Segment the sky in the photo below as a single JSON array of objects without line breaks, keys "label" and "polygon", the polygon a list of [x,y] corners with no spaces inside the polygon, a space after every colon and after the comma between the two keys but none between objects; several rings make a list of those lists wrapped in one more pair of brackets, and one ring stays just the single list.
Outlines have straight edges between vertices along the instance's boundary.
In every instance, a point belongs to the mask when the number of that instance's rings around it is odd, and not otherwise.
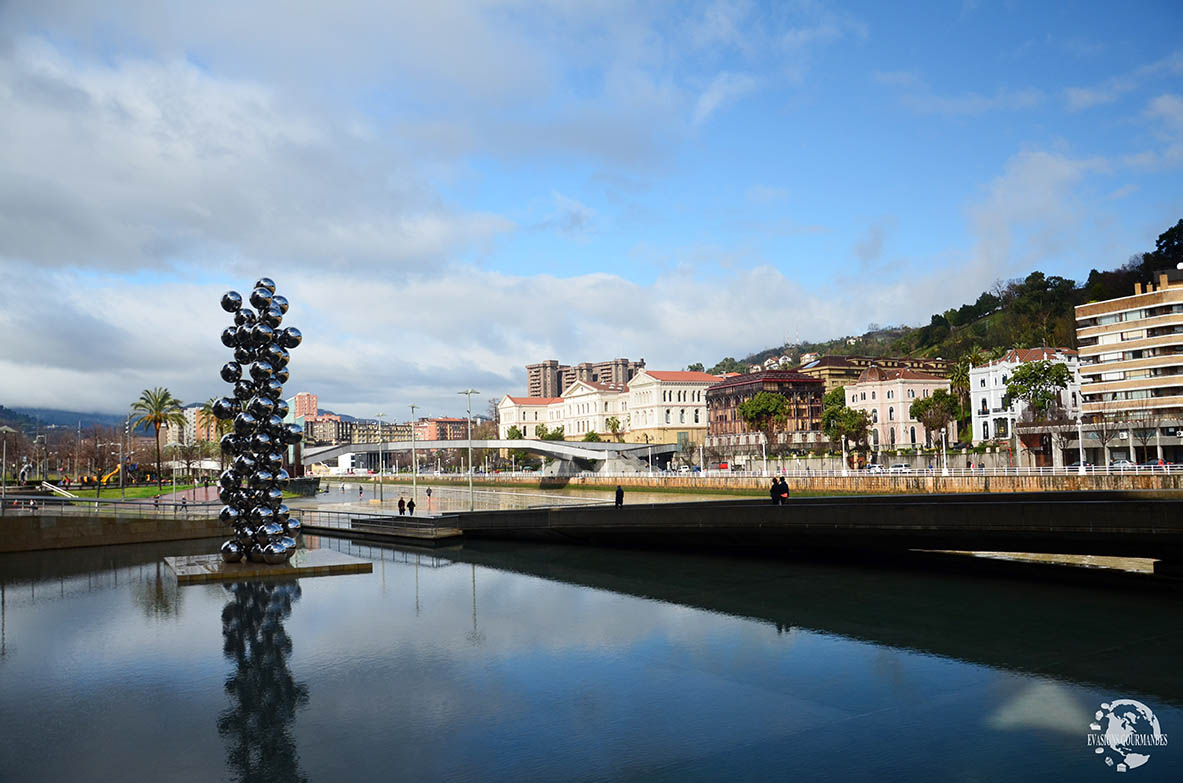
[{"label": "sky", "polygon": [[919,325],[934,313],[972,301],[995,282],[1041,270],[1083,281],[1090,269],[1116,268],[1183,216],[1183,11],[1178,2],[711,2],[508,0],[208,2],[11,0],[0,4],[0,405],[124,413],[144,388],[165,386],[186,403],[223,394],[220,295],[268,275],[292,304],[284,324],[302,329],[284,396],[314,391],[325,409],[366,417],[463,414],[465,388],[480,390],[479,409],[506,394],[525,395],[525,364],[553,358],[568,364],[627,356],[668,371],[780,345],[861,333],[869,323]]}]

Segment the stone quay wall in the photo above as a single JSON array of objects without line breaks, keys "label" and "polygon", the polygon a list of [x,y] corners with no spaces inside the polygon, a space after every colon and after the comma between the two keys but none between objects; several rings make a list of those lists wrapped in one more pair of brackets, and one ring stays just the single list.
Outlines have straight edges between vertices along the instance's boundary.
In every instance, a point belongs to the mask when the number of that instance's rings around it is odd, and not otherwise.
[{"label": "stone quay wall", "polygon": [[[785,476],[791,492],[796,491],[883,494],[910,494],[1052,492],[1088,490],[1127,491],[1140,490],[1183,491],[1183,474],[1157,474],[1146,472],[1076,475],[990,475],[889,474],[838,476]],[[765,491],[772,477],[669,475],[657,476],[637,475],[610,478],[593,476],[553,477],[502,476],[478,478],[476,484],[483,487],[502,485],[509,487],[614,489],[618,484],[627,489],[652,489],[695,492]],[[431,476],[418,479],[420,484],[467,486],[466,477]],[[411,484],[410,479],[386,477],[387,483]]]},{"label": "stone quay wall", "polygon": [[0,518],[0,553],[81,547],[221,537],[226,537],[228,528],[216,518],[175,518],[171,516],[147,517],[131,517],[55,515],[51,514],[6,514]]}]

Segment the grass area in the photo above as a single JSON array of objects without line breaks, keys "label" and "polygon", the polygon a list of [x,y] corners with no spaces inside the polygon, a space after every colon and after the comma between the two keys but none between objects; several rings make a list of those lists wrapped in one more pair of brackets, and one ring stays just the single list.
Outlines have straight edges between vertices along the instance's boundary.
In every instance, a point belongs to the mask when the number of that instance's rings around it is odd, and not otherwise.
[{"label": "grass area", "polygon": [[[155,485],[127,487],[124,491],[127,498],[132,499],[151,498],[157,494],[165,495],[172,494],[173,486],[170,481],[158,490]],[[119,499],[121,495],[120,487],[105,487],[100,490],[98,497],[104,499]],[[81,488],[75,486],[68,491],[82,498],[95,498],[95,492],[94,488]],[[178,483],[175,488],[178,492],[194,488],[194,484],[182,484]],[[216,490],[211,488],[211,498],[216,499]]]}]

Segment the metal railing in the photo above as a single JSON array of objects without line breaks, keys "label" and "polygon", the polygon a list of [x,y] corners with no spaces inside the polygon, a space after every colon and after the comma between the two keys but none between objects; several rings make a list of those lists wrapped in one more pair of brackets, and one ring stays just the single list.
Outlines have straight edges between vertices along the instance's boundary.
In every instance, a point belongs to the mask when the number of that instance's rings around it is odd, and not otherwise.
[{"label": "metal railing", "polygon": [[[716,479],[737,478],[794,477],[803,478],[826,477],[869,478],[888,476],[932,476],[955,477],[1005,476],[1076,476],[1082,473],[1079,467],[1071,466],[1051,467],[1032,467],[1004,466],[967,468],[951,466],[946,470],[935,464],[931,467],[892,468],[890,463],[876,468],[855,469],[796,467],[778,467],[770,462],[768,470],[730,470],[672,471],[598,472],[586,471],[562,476],[609,478],[643,478],[665,479],[706,477]],[[1149,466],[1140,465],[1122,466],[1090,466],[1084,468],[1083,475],[1183,475],[1183,465]]]},{"label": "metal railing", "polygon": [[0,506],[0,517],[40,515],[89,517],[105,516],[122,517],[197,519],[216,517],[221,507],[221,503],[173,502],[147,500],[99,499],[82,497],[70,498],[54,495],[8,494]]}]

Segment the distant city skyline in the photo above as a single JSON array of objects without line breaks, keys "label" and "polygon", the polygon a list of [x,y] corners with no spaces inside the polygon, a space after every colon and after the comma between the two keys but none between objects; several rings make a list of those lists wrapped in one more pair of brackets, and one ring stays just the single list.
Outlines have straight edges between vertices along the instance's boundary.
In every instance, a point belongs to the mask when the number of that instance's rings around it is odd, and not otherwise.
[{"label": "distant city skyline", "polygon": [[464,416],[463,388],[480,389],[480,405],[526,388],[527,363],[644,356],[650,369],[673,370],[782,345],[787,337],[815,341],[862,333],[870,322],[920,324],[933,313],[973,301],[994,282],[1038,269],[1082,281],[1091,268],[1116,269],[1183,216],[1183,17],[1176,3],[824,3],[819,1],[559,4],[381,3],[365,0],[294,7],[269,0],[248,4],[37,3],[18,0],[0,5],[0,134],[0,405],[123,413],[144,388],[163,386],[188,403],[223,392],[220,293],[272,276],[292,302],[287,322],[305,332],[289,388],[316,390],[324,408],[365,419],[413,403],[438,416]]}]

